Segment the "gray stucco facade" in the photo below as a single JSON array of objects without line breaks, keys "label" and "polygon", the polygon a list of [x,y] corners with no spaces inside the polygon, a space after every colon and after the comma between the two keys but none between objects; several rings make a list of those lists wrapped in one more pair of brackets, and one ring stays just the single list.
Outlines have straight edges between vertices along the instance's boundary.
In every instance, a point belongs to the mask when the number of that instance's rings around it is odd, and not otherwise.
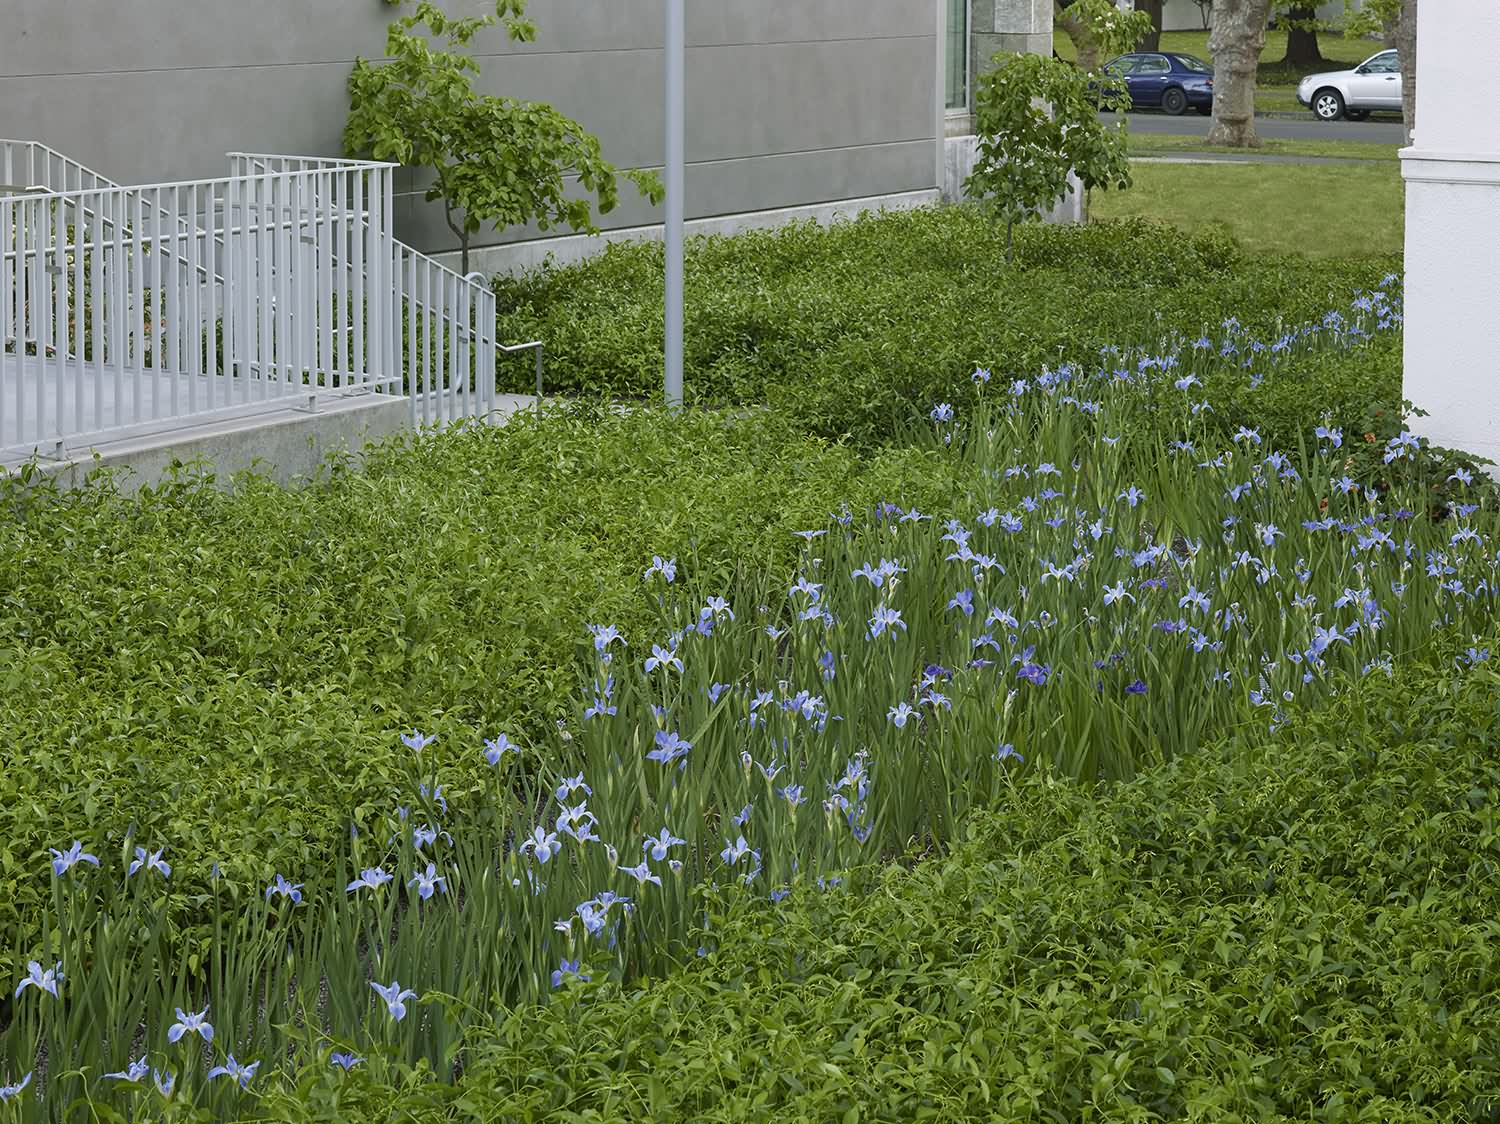
[{"label": "gray stucco facade", "polygon": [[[5,0],[0,5],[0,136],[42,141],[121,183],[161,182],[224,175],[227,150],[336,156],[348,107],[345,83],[355,56],[379,57],[394,8],[377,0]],[[763,0],[742,4],[688,0],[686,215],[701,218],[940,189],[942,182],[944,0]],[[517,45],[493,28],[476,43],[484,90],[555,104],[601,138],[607,156],[621,167],[657,165],[662,151],[663,0],[531,0],[538,41]],[[417,247],[442,252],[455,244],[437,209],[424,203],[411,180],[398,204],[398,230]],[[661,218],[627,186],[620,207],[601,222],[606,228],[637,227]],[[478,245],[535,238],[536,231],[481,235]],[[449,10],[483,10],[478,0],[449,0]]]}]

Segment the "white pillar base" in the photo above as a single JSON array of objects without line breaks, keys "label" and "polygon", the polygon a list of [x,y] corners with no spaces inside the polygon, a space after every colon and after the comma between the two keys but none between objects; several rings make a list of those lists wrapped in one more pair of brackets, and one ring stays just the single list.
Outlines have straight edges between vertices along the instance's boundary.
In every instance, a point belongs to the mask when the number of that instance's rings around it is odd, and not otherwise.
[{"label": "white pillar base", "polygon": [[[1406,198],[1404,357],[1403,396],[1430,416],[1412,419],[1413,430],[1440,446],[1462,450],[1500,462],[1500,153],[1438,151],[1417,147],[1401,151]],[[1419,112],[1417,129],[1424,131]]]}]

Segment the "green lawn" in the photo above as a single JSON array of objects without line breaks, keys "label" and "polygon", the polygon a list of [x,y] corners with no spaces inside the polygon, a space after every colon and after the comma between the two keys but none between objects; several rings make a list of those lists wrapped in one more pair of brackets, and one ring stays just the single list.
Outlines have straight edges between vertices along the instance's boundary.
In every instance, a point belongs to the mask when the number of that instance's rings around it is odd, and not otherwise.
[{"label": "green lawn", "polygon": [[1403,197],[1399,169],[1391,162],[1364,165],[1186,164],[1137,164],[1131,169],[1135,184],[1125,192],[1097,192],[1091,202],[1091,217],[1094,221],[1139,216],[1160,220],[1192,232],[1223,222],[1251,253],[1300,253],[1315,257],[1401,253],[1404,235]]},{"label": "green lawn", "polygon": [[[1302,156],[1309,157],[1393,161],[1398,159],[1399,145],[1337,140],[1310,140],[1263,138],[1258,153],[1264,155]],[[1129,136],[1129,151],[1132,156],[1165,155],[1192,153],[1221,153],[1226,150],[1210,148],[1201,136],[1140,133],[1132,132]]]}]

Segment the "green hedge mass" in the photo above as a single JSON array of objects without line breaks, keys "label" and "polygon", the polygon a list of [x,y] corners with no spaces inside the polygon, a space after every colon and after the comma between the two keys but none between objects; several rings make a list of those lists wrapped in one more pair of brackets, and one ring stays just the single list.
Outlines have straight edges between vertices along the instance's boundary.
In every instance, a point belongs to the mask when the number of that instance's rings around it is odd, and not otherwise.
[{"label": "green hedge mass", "polygon": [[1322,714],[1300,716],[1283,736],[1240,738],[1128,783],[1096,791],[1030,774],[1002,809],[975,817],[970,840],[947,857],[867,874],[839,894],[807,890],[781,907],[736,905],[717,921],[720,944],[711,959],[624,995],[609,985],[582,990],[542,1011],[518,1012],[481,1045],[451,1108],[456,1119],[568,1120],[871,1121],[945,1120],[1486,1121],[1500,1117],[1500,953],[1495,920],[1500,902],[1500,770],[1492,746],[1500,730],[1496,673],[1430,665],[1392,680],[1373,678]]}]

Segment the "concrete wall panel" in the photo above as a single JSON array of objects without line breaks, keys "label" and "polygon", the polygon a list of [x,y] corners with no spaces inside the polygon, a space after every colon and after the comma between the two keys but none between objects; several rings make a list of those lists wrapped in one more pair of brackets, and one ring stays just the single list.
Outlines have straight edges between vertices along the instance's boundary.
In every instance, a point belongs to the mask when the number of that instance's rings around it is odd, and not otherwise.
[{"label": "concrete wall panel", "polygon": [[[131,0],[0,0],[0,136],[39,140],[124,183],[219,177],[227,150],[337,156],[347,109],[346,80],[355,55],[378,56],[393,8],[379,0]],[[687,146],[690,218],[936,187],[936,0],[761,0],[753,4],[690,3]],[[657,165],[662,154],[662,0],[532,0],[539,42],[513,45],[495,31],[477,44],[483,90],[552,103],[602,138],[607,156],[622,167]],[[628,188],[624,204],[604,225],[632,225],[656,219]],[[429,205],[406,199],[411,231],[441,230],[441,215],[420,215]],[[448,0],[449,11],[485,9],[484,0]],[[926,143],[926,175],[914,155]]]}]

